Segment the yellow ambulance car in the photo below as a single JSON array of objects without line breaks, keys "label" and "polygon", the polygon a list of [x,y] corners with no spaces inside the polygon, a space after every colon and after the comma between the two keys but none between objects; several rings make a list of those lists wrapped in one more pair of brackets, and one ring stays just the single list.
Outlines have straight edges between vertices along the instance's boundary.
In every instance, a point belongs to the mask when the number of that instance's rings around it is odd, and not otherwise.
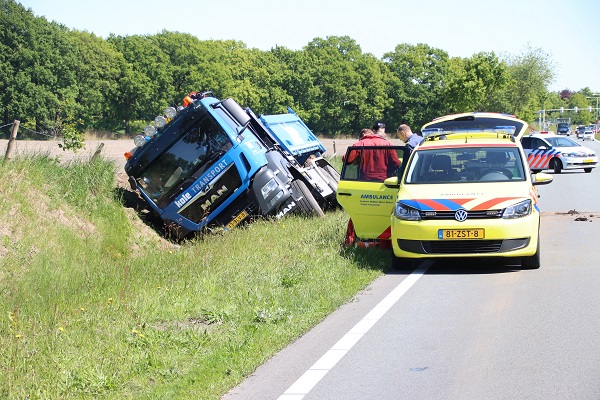
[{"label": "yellow ambulance car", "polygon": [[409,269],[414,259],[489,257],[510,257],[520,259],[523,269],[537,269],[540,265],[539,231],[540,215],[536,185],[551,183],[552,177],[545,173],[532,174],[519,139],[528,128],[526,123],[510,115],[491,113],[464,113],[439,118],[425,125],[421,130],[425,140],[409,157],[400,146],[397,151],[403,162],[396,172],[380,182],[360,181],[360,165],[344,165],[337,193],[338,201],[351,217],[346,241],[389,241],[393,250],[393,266],[397,269]]}]

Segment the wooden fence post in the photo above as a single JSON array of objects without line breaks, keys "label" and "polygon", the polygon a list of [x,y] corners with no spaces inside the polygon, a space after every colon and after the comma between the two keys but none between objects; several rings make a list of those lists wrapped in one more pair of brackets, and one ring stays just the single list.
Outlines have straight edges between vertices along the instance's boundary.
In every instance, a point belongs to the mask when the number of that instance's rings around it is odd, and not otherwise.
[{"label": "wooden fence post", "polygon": [[102,141],[98,146],[95,152],[92,157],[91,156],[90,162],[94,162],[99,156],[104,146],[104,144]]},{"label": "wooden fence post", "polygon": [[20,122],[19,120],[14,120],[12,129],[11,134],[9,139],[5,156],[6,160],[8,160],[11,158],[14,145],[18,131],[18,129]]}]

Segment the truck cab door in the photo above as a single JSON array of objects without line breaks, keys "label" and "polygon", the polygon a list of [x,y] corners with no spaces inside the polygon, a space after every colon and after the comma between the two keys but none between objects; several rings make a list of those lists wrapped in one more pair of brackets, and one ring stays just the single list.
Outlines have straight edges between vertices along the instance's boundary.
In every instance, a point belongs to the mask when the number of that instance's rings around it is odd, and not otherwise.
[{"label": "truck cab door", "polygon": [[[337,201],[349,215],[358,238],[370,240],[384,240],[390,238],[390,221],[398,189],[386,187],[383,182],[386,178],[394,176],[401,177],[405,163],[402,161],[408,159],[408,149],[403,146],[365,146],[363,147],[349,147],[343,159],[343,165],[337,191]],[[378,171],[376,167],[381,167]]]}]

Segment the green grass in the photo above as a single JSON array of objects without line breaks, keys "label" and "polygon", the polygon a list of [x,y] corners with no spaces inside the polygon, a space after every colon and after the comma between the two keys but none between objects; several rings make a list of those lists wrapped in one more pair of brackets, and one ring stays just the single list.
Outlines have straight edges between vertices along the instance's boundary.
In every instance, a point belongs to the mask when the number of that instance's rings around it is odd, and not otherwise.
[{"label": "green grass", "polygon": [[261,220],[224,234],[209,235],[179,244],[166,242],[124,205],[115,184],[115,165],[108,161],[62,165],[46,155],[0,161],[0,211],[4,219],[0,231],[0,398],[62,399],[87,398],[124,399],[217,399],[275,353],[301,335],[375,279],[390,265],[390,253],[377,249],[347,249],[341,248],[348,216],[342,211],[329,212],[325,218],[309,219],[291,216],[282,220]]}]

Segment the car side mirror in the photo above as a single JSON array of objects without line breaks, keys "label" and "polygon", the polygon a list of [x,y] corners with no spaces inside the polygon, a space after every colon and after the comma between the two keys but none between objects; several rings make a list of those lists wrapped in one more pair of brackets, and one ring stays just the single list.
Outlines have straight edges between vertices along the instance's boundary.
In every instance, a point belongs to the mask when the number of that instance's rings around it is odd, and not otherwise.
[{"label": "car side mirror", "polygon": [[384,185],[389,188],[399,188],[400,186],[399,182],[399,178],[396,176],[392,177],[390,177],[384,180]]}]

